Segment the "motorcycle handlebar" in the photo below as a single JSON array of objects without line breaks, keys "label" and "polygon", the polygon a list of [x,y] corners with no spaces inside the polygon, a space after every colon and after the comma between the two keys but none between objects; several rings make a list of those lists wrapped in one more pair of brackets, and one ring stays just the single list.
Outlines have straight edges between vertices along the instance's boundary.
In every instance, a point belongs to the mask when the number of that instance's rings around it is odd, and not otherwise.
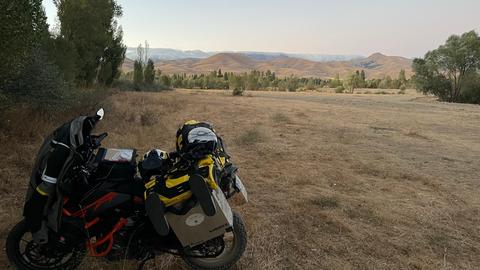
[{"label": "motorcycle handlebar", "polygon": [[108,136],[108,134],[109,133],[105,132],[103,133],[99,135],[98,134],[98,139],[100,142]]},{"label": "motorcycle handlebar", "polygon": [[93,148],[96,148],[100,147],[101,143],[108,135],[108,133],[104,132],[106,133],[103,133],[99,135],[94,135],[91,137],[92,139]]}]

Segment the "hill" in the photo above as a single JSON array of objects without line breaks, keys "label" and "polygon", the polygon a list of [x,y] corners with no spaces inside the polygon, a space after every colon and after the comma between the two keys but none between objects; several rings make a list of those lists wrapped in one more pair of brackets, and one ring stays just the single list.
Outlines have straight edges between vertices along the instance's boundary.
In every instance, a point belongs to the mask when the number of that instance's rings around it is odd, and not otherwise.
[{"label": "hill", "polygon": [[[180,50],[168,48],[150,48],[148,53],[151,59],[155,61],[166,60],[176,60],[192,58],[204,59],[219,53],[241,53],[257,60],[269,60],[286,56],[299,58],[308,60],[324,62],[327,61],[343,61],[363,58],[362,56],[356,55],[341,55],[319,54],[286,53],[280,52],[269,52],[247,51],[238,52],[226,51],[209,52],[198,50]],[[137,48],[129,47],[126,52],[126,57],[134,60],[137,56]]]},{"label": "hill", "polygon": [[404,69],[409,77],[413,74],[412,67],[412,60],[403,57],[395,56],[387,56],[380,53],[376,53],[364,59],[355,60],[351,61],[355,67],[359,69],[363,69],[367,72],[367,76],[374,77],[383,77],[383,75],[397,76],[399,71],[402,69]]},{"label": "hill", "polygon": [[[395,56],[388,56],[378,53],[376,53],[366,58],[356,59],[348,61],[337,61],[321,62],[283,55],[276,57],[252,57],[251,55],[240,53],[219,53],[207,58],[201,59],[191,58],[175,60],[161,60],[156,62],[156,68],[167,74],[178,73],[197,74],[206,73],[219,69],[230,72],[248,72],[254,69],[262,71],[270,70],[274,72],[279,76],[286,76],[295,75],[301,77],[309,77],[332,78],[339,74],[342,78],[357,70],[364,69],[368,78],[382,78],[386,76],[397,77],[401,69],[405,70],[408,77],[412,75],[412,70],[411,68],[412,60],[403,57]],[[124,70],[129,71],[133,67],[128,59],[124,65]]]}]

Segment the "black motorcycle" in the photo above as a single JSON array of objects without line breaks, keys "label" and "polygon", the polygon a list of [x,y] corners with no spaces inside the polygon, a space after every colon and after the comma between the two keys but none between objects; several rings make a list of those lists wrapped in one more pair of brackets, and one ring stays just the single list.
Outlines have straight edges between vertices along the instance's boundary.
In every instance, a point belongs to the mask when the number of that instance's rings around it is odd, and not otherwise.
[{"label": "black motorcycle", "polygon": [[[101,257],[113,262],[124,260],[138,260],[140,270],[147,261],[152,259],[157,255],[167,253],[180,256],[192,269],[229,269],[240,259],[246,247],[247,239],[245,225],[240,215],[230,209],[226,199],[237,193],[247,201],[245,189],[239,177],[231,173],[231,188],[221,187],[219,194],[211,193],[216,200],[218,211],[225,216],[229,216],[230,221],[224,225],[209,229],[207,225],[214,217],[204,215],[200,210],[198,200],[195,196],[167,208],[168,219],[172,224],[167,235],[159,235],[145,209],[145,180],[138,176],[135,150],[121,150],[100,148],[102,140],[107,137],[107,132],[98,136],[91,136],[91,143],[84,153],[78,155],[63,184],[64,196],[61,226],[58,231],[49,230],[49,242],[41,245],[32,240],[28,225],[24,219],[11,229],[6,242],[6,253],[11,263],[19,269],[74,269],[79,266],[85,256]],[[198,237],[203,236],[202,241],[185,241],[186,237]],[[142,168],[142,174],[152,175],[148,168]],[[103,118],[103,108],[97,114]],[[210,239],[204,239],[209,235],[215,235]],[[118,157],[112,158],[112,153]]]}]

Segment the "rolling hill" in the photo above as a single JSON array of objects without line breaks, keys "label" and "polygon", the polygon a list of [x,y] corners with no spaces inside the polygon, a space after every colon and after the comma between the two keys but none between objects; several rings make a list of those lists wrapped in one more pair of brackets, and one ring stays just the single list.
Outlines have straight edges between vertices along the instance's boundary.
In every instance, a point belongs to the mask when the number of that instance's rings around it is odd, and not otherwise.
[{"label": "rolling hill", "polygon": [[[270,60],[272,59],[286,56],[299,58],[308,60],[324,62],[329,61],[344,61],[362,58],[362,56],[356,55],[342,55],[320,54],[298,53],[270,52],[248,51],[237,52],[229,51],[217,51],[217,52],[197,50],[182,50],[167,48],[149,48],[148,54],[151,59],[155,61],[166,60],[175,60],[193,58],[204,59],[219,53],[241,53],[257,60]],[[126,57],[132,59],[137,58],[137,48],[128,47],[126,51]]]},{"label": "rolling hill", "polygon": [[[412,60],[403,57],[395,56],[387,56],[377,52],[369,57],[347,61],[338,61],[320,62],[284,55],[280,57],[268,58],[263,60],[241,53],[219,53],[206,58],[200,59],[196,58],[192,58],[173,60],[160,60],[155,63],[156,68],[167,74],[179,73],[196,74],[207,73],[211,71],[220,69],[230,72],[247,72],[254,69],[262,71],[270,70],[274,72],[279,76],[287,76],[294,75],[302,77],[309,77],[332,78],[339,74],[342,78],[357,70],[364,69],[368,78],[382,78],[386,76],[397,77],[401,69],[405,70],[408,77],[412,75],[412,70],[411,68]],[[130,60],[126,60],[123,69],[127,71],[131,70],[133,66]]]}]

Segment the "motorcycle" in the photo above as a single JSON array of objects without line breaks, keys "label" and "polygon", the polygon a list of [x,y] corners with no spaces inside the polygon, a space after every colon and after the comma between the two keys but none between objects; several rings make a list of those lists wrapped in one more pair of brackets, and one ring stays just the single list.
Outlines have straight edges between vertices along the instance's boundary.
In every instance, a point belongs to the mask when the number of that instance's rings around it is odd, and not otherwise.
[{"label": "motorcycle", "polygon": [[[17,223],[9,232],[6,243],[6,253],[11,263],[19,269],[76,269],[81,263],[85,256],[100,257],[112,262],[127,260],[136,260],[139,264],[137,269],[142,269],[147,261],[166,253],[179,256],[193,269],[229,269],[240,259],[246,247],[247,239],[245,224],[240,214],[230,209],[227,199],[238,193],[247,203],[247,193],[239,177],[234,175],[233,188],[212,192],[212,198],[216,199],[219,214],[230,221],[224,225],[211,228],[205,227],[213,217],[202,215],[198,200],[194,197],[166,208],[168,219],[172,224],[168,234],[160,235],[155,229],[145,209],[145,180],[137,175],[136,150],[121,150],[118,159],[105,157],[112,151],[101,147],[101,143],[109,134],[104,133],[97,136],[91,135],[91,142],[84,152],[76,155],[74,164],[68,173],[63,185],[67,196],[64,197],[61,225],[58,231],[49,230],[49,241],[45,244],[39,244],[33,241],[27,222],[23,220]],[[185,241],[186,236],[194,236],[203,235],[202,241]],[[101,120],[105,112],[101,109],[97,113]],[[117,149],[112,152],[118,154]],[[201,222],[204,226],[197,226]]]}]

